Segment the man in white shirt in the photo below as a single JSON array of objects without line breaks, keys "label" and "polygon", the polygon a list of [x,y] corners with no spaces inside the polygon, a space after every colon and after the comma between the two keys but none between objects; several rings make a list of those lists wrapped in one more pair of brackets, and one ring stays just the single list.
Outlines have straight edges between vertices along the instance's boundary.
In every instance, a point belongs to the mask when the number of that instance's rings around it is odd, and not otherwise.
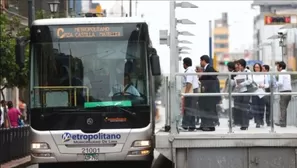
[{"label": "man in white shirt", "polygon": [[[279,123],[276,123],[277,126],[286,127],[287,123],[287,108],[291,99],[291,95],[280,95],[280,114]],[[279,92],[290,92],[292,91],[291,80],[291,75],[289,74],[279,74],[278,80],[277,83],[276,82]],[[277,63],[277,70],[280,72],[286,72],[286,63],[282,61]]]},{"label": "man in white shirt", "polygon": [[[185,108],[183,117],[182,124],[183,129],[190,131],[194,131],[196,127],[195,124],[195,116],[197,116],[197,97],[185,97],[184,102],[185,100],[185,105],[184,103]],[[197,75],[185,75],[184,78],[184,82],[183,86],[185,89],[185,93],[198,93],[198,89],[199,87],[198,83],[198,79]],[[191,73],[196,73],[194,68],[192,66],[192,62],[191,58],[187,58],[189,57],[183,59],[183,64],[185,71],[186,74]]]}]

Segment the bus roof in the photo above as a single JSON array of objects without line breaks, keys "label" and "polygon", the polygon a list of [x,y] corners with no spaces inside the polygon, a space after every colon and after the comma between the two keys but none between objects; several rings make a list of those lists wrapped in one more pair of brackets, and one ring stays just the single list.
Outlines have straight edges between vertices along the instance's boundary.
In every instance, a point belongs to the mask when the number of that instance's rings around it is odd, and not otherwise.
[{"label": "bus roof", "polygon": [[33,25],[62,25],[83,24],[91,24],[117,23],[146,23],[144,19],[140,18],[122,17],[85,17],[81,18],[61,18],[47,19],[35,20],[33,23]]}]

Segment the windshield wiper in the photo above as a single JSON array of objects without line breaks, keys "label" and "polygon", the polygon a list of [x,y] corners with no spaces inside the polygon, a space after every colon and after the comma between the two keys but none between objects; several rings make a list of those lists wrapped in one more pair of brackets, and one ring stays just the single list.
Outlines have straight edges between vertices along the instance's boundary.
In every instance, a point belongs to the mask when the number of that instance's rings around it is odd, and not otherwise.
[{"label": "windshield wiper", "polygon": [[93,108],[100,108],[98,109],[103,108],[107,108],[105,107],[110,108],[111,108],[115,107],[119,110],[124,112],[127,113],[132,116],[136,116],[136,113],[132,111],[125,109],[120,106],[114,105],[116,106],[97,106]]},{"label": "windshield wiper", "polygon": [[71,113],[71,114],[79,112],[82,112],[86,110],[79,108],[63,109],[55,108],[51,111],[53,112],[47,113],[43,113],[42,112],[41,117],[43,117],[43,118],[52,116],[56,115],[61,114],[62,111],[63,113],[64,114]]},{"label": "windshield wiper", "polygon": [[125,112],[133,116],[136,116],[136,113],[132,111],[127,110],[119,106],[113,106],[116,107],[124,112]]}]

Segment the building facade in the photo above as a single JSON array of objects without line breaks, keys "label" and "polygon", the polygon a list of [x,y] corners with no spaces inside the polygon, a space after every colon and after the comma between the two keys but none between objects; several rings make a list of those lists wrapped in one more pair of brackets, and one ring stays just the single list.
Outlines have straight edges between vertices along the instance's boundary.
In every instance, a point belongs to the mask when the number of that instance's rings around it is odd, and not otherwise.
[{"label": "building facade", "polygon": [[[49,2],[52,2],[52,0],[34,0],[34,3],[35,11],[40,11],[42,10],[46,12],[46,13],[50,13]],[[26,0],[18,0],[17,2],[19,14],[25,17],[28,17],[28,1]],[[67,4],[68,0],[62,0],[58,1],[60,2],[58,10],[59,17],[60,16],[62,17],[65,16]]]},{"label": "building facade", "polygon": [[82,4],[83,6],[82,0],[70,0],[68,1],[69,3],[69,10],[70,8],[69,12],[75,14],[75,16],[80,16],[81,13],[83,13],[82,8],[83,10]]},{"label": "building facade", "polygon": [[107,13],[106,15],[106,9],[103,9],[100,3],[92,3],[91,7],[88,12],[91,13],[96,13],[98,17],[106,17]]},{"label": "building facade", "polygon": [[[265,25],[265,16],[272,15],[272,16],[283,15],[297,15],[297,6],[292,3],[293,1],[273,1],[254,0],[252,7],[258,6],[260,10],[260,14],[254,17],[254,33],[253,40],[254,38],[253,47],[255,49],[253,54],[256,59],[263,61],[263,63],[273,66],[274,64],[272,57],[274,55],[276,61],[285,61],[288,65],[288,70],[296,70],[297,59],[296,46],[296,30],[288,30],[287,37],[286,41],[287,45],[283,50],[279,45],[279,39],[267,39],[273,36],[278,34],[279,29],[285,25],[283,24],[269,25]],[[272,42],[274,47],[269,46],[261,46],[262,44],[268,42]]]},{"label": "building facade", "polygon": [[213,35],[214,57],[214,66],[218,71],[222,71],[223,70],[223,66],[222,66],[218,63],[225,60],[226,59],[230,59],[228,58],[229,48],[229,37],[228,18],[228,13],[222,13],[222,15],[220,19],[215,20],[215,22],[213,31]]},{"label": "building facade", "polygon": [[285,49],[285,59],[287,60],[287,64],[288,70],[295,71],[297,71],[297,30],[295,29],[291,29],[293,30],[288,30],[287,37],[287,42],[286,40],[287,47]]}]

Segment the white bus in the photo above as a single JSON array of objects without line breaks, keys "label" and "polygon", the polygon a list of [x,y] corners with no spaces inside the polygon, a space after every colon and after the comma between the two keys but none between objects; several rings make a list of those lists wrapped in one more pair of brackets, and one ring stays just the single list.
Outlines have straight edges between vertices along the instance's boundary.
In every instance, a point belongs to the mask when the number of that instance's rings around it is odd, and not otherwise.
[{"label": "white bus", "polygon": [[159,59],[154,48],[152,48],[147,24],[143,19],[127,18],[86,17],[88,18],[67,18],[35,20],[32,25],[30,38],[18,37],[16,47],[16,61],[21,66],[24,62],[24,54],[26,43],[30,43],[30,105],[29,109],[31,125],[31,154],[33,163],[38,163],[40,168],[49,167],[64,167],[71,164],[77,165],[88,162],[92,164],[103,161],[130,161],[142,167],[149,167],[153,158],[155,114],[153,108],[154,98],[153,76],[161,75]]}]

